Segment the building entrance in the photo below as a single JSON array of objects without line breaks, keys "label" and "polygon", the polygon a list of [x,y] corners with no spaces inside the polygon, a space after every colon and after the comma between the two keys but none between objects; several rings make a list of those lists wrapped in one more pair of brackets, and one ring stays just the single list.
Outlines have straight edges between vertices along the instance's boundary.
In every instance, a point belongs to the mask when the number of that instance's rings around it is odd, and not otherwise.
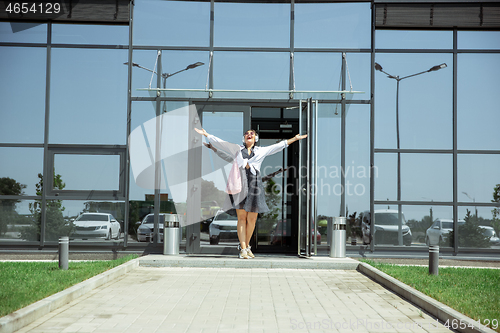
[{"label": "building entrance", "polygon": [[[240,143],[244,130],[255,129],[260,136],[259,145],[266,146],[291,138],[299,133],[309,135],[308,139],[292,144],[286,149],[266,158],[260,168],[266,194],[266,203],[271,211],[259,215],[254,233],[250,243],[255,253],[278,253],[308,255],[315,253],[315,246],[322,238],[311,237],[318,232],[315,224],[316,208],[313,194],[311,188],[315,179],[315,112],[317,103],[310,100],[279,103],[249,103],[220,104],[199,102],[195,104],[203,127],[209,133],[229,142]],[[236,253],[238,242],[236,231],[237,220],[234,212],[223,210],[224,191],[231,164],[226,164],[219,176],[208,175],[202,179],[201,192],[207,194],[206,188],[214,189],[209,196],[203,194],[200,200],[202,209],[201,216],[202,221],[198,224],[187,227],[186,240],[186,253],[202,253],[223,254]],[[215,170],[220,162],[219,155],[208,147],[202,147],[201,168],[211,167]]]}]

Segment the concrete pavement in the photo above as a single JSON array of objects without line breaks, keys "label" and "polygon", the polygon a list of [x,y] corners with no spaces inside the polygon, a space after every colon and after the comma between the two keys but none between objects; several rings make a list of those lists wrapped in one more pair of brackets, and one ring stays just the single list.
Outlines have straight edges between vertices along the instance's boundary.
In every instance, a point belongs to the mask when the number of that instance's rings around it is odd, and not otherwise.
[{"label": "concrete pavement", "polygon": [[257,267],[273,258],[257,258],[252,260],[234,260],[239,264],[247,263],[249,268],[219,267],[149,267],[139,266],[88,292],[82,296],[34,321],[16,332],[253,332],[442,332],[450,331],[429,314],[357,271],[352,269],[271,268]]}]

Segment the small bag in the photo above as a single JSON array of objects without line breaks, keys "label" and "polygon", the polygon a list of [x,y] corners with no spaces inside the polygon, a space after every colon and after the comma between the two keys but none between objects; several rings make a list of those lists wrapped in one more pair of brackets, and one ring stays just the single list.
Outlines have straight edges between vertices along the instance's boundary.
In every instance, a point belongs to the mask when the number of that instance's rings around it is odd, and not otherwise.
[{"label": "small bag", "polygon": [[240,193],[242,189],[242,185],[240,172],[236,160],[235,160],[231,169],[225,192],[232,195]]}]

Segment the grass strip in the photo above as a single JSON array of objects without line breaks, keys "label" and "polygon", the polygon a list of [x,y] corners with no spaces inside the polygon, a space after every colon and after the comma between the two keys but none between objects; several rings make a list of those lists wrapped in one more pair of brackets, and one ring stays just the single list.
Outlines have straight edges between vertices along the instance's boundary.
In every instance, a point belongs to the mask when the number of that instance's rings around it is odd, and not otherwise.
[{"label": "grass strip", "polygon": [[429,275],[428,271],[428,267],[416,266],[402,266],[375,262],[370,260],[362,260],[385,273],[444,304],[469,317],[480,323],[484,326],[488,326],[498,332],[500,332],[500,269],[493,269],[442,267],[439,268],[439,275]]},{"label": "grass strip", "polygon": [[133,259],[138,257],[138,255],[133,254],[115,260],[101,261],[68,262],[68,270],[60,270],[57,262],[0,262],[0,317],[4,316],[33,303],[63,290]]}]

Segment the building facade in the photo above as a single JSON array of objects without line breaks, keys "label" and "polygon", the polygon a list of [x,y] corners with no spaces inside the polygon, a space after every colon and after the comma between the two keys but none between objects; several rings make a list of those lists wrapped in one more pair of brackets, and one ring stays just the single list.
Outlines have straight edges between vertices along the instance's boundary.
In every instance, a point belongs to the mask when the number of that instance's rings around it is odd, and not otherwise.
[{"label": "building facade", "polygon": [[[210,133],[237,144],[245,130],[253,128],[259,132],[261,145],[268,145],[300,133],[309,133],[309,139],[265,160],[263,176],[289,167],[273,176],[268,197],[272,212],[259,218],[253,244],[256,251],[317,255],[328,251],[327,225],[337,216],[347,217],[347,245],[363,243],[363,226],[370,225],[370,250],[391,249],[426,252],[428,243],[439,242],[444,251],[499,252],[500,244],[494,233],[500,232],[500,114],[495,92],[500,86],[500,2],[467,2],[361,1],[343,2],[283,1],[261,2],[122,0],[103,3],[59,1],[60,12],[21,16],[22,7],[2,8],[0,27],[1,86],[0,165],[0,248],[42,248],[56,246],[59,236],[70,235],[72,248],[161,248],[161,213],[179,213],[181,221],[193,214],[198,223],[183,228],[182,248],[188,253],[223,253],[236,244],[231,240],[211,241],[210,225],[221,204],[226,179],[204,172],[197,186],[202,188],[192,207],[186,198],[177,198],[166,180],[168,165],[156,163],[160,186],[147,189],[139,186],[131,164],[129,135],[138,128],[148,137],[148,122],[160,116],[161,131],[176,132],[167,115],[192,105],[202,126]],[[119,239],[76,238],[78,215],[95,212],[112,214],[122,225]],[[200,159],[185,157],[196,173],[214,166],[216,156],[199,143]],[[156,215],[151,242],[137,241],[138,223],[150,214]],[[187,129],[185,137],[161,143],[165,147],[197,141]],[[156,145],[150,140],[146,145],[153,165]],[[213,186],[216,190],[207,196],[203,189]]]}]

